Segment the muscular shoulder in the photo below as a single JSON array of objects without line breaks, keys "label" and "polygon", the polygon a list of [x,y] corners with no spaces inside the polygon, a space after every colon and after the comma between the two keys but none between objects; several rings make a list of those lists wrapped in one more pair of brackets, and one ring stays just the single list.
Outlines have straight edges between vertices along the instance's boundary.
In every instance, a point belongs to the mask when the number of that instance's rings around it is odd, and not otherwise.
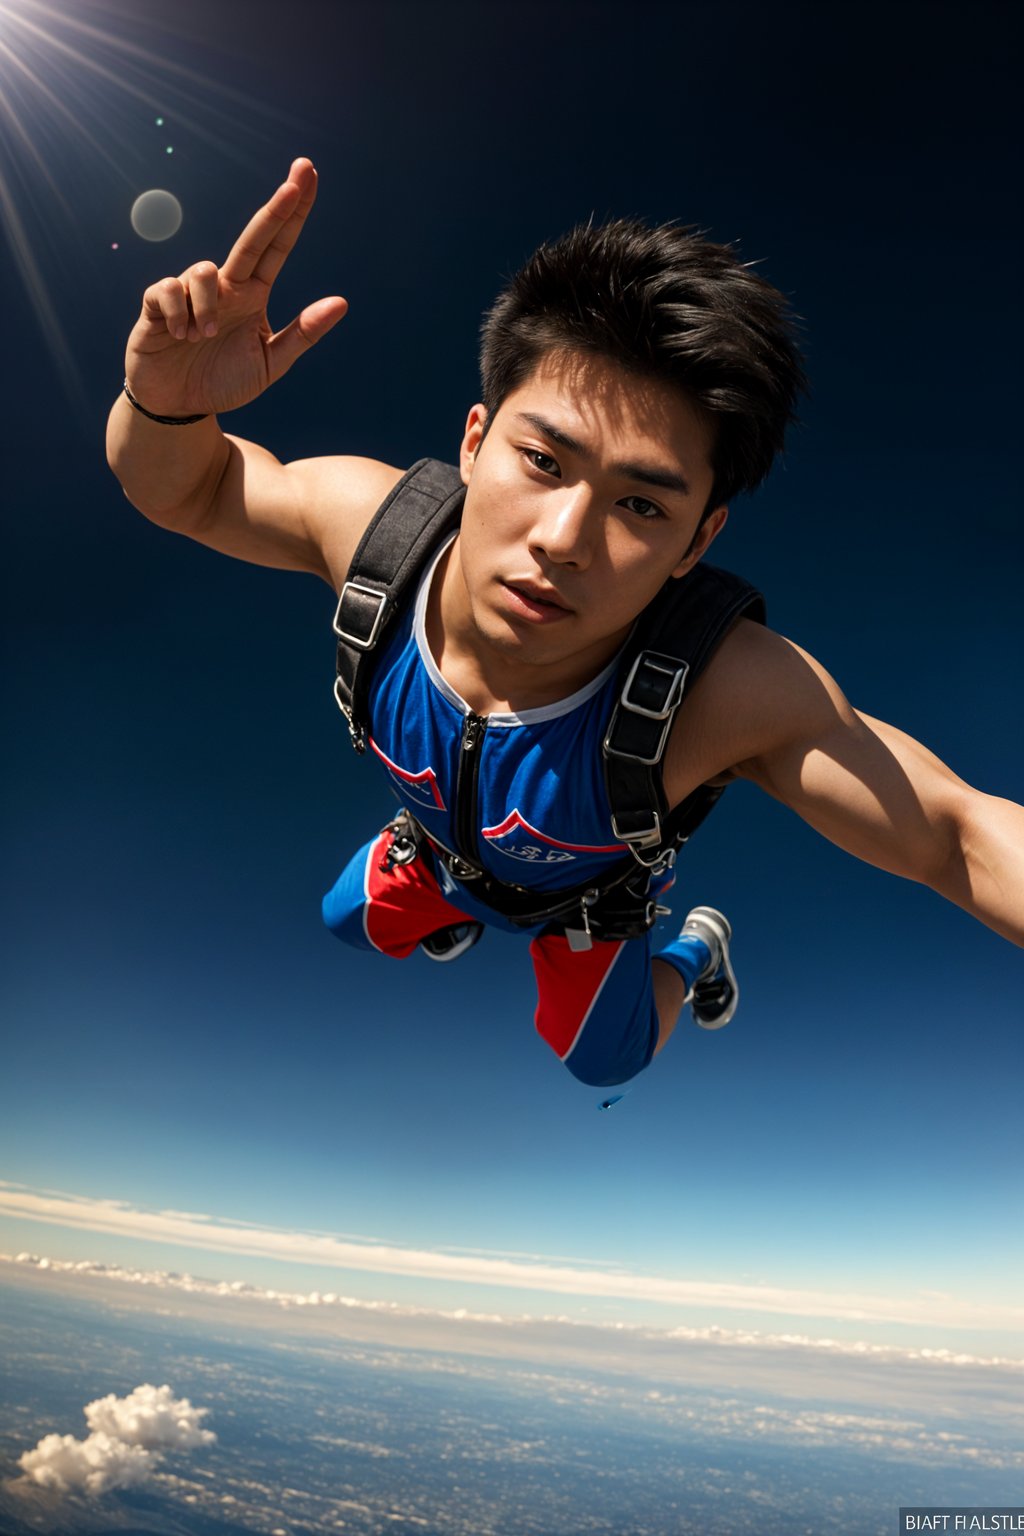
[{"label": "muscular shoulder", "polygon": [[294,474],[296,495],[302,503],[307,523],[322,553],[331,584],[340,591],[359,541],[380,505],[404,474],[405,470],[368,458],[336,456],[295,462],[286,468]]},{"label": "muscular shoulder", "polygon": [[701,783],[724,783],[736,777],[758,777],[757,765],[785,743],[822,734],[839,718],[853,719],[852,709],[827,671],[798,645],[762,625],[741,618],[728,634],[678,712],[666,754],[664,784],[670,803],[675,805]]},{"label": "muscular shoulder", "polygon": [[404,471],[373,459],[350,456],[327,456],[282,463],[262,446],[227,434],[228,456],[215,489],[187,531],[194,538],[225,553],[259,564],[315,572],[339,590],[362,533],[382,502]]}]

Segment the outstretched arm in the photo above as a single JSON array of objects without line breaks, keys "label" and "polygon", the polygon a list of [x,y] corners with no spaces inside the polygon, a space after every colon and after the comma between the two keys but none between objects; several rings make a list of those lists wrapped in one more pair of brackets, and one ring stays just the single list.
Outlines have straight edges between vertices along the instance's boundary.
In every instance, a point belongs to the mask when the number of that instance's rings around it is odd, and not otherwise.
[{"label": "outstretched arm", "polygon": [[1024,807],[973,789],[917,741],[896,728],[854,710],[824,668],[796,646],[773,636],[774,655],[761,680],[759,707],[766,744],[736,766],[735,773],[754,782],[788,806],[830,840],[863,861],[927,885],[1015,943],[1024,945]]},{"label": "outstretched arm", "polygon": [[[125,363],[127,383],[145,415],[121,393],[110,412],[107,434],[107,459],[130,501],[150,520],[234,556],[260,564],[316,572],[337,587],[368,519],[401,473],[368,458],[327,457],[282,464],[262,446],[222,433],[216,416],[251,401],[276,382],[345,315],[346,301],[338,295],[314,300],[277,333],[268,320],[268,304],[275,281],[306,224],[316,196],[317,177],[309,159],[293,161],[288,179],[252,217],[219,269],[212,261],[197,261],[177,276],[160,279],[145,291],[141,313],[128,339]],[[196,417],[204,418],[187,425],[160,425],[150,417]]]}]

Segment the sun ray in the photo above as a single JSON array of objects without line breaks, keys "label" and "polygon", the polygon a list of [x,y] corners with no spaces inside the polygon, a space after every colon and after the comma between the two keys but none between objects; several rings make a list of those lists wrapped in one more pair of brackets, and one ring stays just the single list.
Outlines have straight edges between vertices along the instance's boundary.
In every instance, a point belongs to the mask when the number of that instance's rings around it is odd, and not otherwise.
[{"label": "sun ray", "polygon": [[22,221],[18,208],[0,167],[0,206],[3,210],[5,231],[16,264],[36,315],[57,366],[61,381],[79,409],[84,410],[87,405],[83,383],[57,313],[33,254],[32,242]]},{"label": "sun ray", "polygon": [[[309,124],[179,60],[185,46],[194,53],[195,37],[169,19],[139,14],[130,1],[79,0],[73,15],[43,0],[0,0],[0,207],[6,244],[63,386],[79,401],[86,399],[71,338],[77,317],[59,311],[82,286],[82,263],[121,243],[111,237],[127,224],[129,206],[140,193],[166,179],[159,162],[170,148],[194,148],[211,165],[230,161],[258,174],[265,170],[264,146],[274,142],[272,122],[308,131]],[[140,132],[140,109],[151,133]]]},{"label": "sun ray", "polygon": [[[89,132],[33,69],[0,40],[0,57],[7,60],[30,80],[56,114],[65,119],[70,129],[77,135],[85,137],[95,152],[103,157],[115,170],[119,169],[115,157]],[[2,83],[0,83],[0,107],[7,122],[13,129],[36,164],[69,217],[73,217],[73,211],[60,190],[57,182],[41,157],[31,137],[6,98]]]},{"label": "sun ray", "polygon": [[[50,18],[68,31],[77,32],[121,55],[141,60],[152,69],[185,79],[205,91],[215,90],[220,98],[230,98],[247,111],[258,110],[294,127],[304,127],[302,120],[278,108],[256,101],[245,93],[155,52],[59,11],[40,0],[24,0],[35,14]],[[0,13],[36,32],[47,41],[54,41],[55,35],[31,23],[6,0],[0,0]],[[151,23],[155,22],[174,35],[180,35],[167,23],[151,17]]]},{"label": "sun ray", "polygon": [[36,36],[44,40],[50,48],[72,60],[76,66],[97,75],[106,83],[112,85],[135,99],[143,101],[151,109],[155,108],[160,98],[150,88],[142,88],[132,83],[121,73],[77,50],[57,36],[19,18],[24,26]]}]

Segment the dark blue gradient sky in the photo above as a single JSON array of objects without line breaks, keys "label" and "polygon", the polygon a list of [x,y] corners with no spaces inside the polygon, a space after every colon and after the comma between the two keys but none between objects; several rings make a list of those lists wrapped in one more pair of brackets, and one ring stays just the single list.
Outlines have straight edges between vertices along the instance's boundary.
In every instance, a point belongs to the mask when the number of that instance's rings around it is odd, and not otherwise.
[{"label": "dark blue gradient sky", "polygon": [[[33,66],[65,104],[61,114],[20,76],[16,112],[1,125],[11,244],[0,248],[6,299],[5,620],[8,638],[4,936],[9,1003],[0,1146],[7,1177],[25,1184],[278,1225],[357,1232],[398,1242],[560,1254],[678,1276],[911,1294],[931,1288],[1001,1308],[1021,1271],[1019,1083],[1024,984],[1020,952],[926,893],[854,863],[756,791],[737,786],[687,853],[675,899],[720,904],[735,921],[743,1010],[721,1037],[686,1030],[614,1113],[602,1115],[532,1034],[532,979],[523,946],[494,934],[453,971],[348,954],[319,927],[318,899],[349,851],[391,812],[375,773],[354,760],[332,701],[331,594],[314,579],[246,568],[155,529],[133,514],[103,462],[103,428],[144,286],[202,256],[218,259],[300,152],[320,170],[319,204],[274,293],[277,326],[321,293],[344,292],[352,308],[342,325],[265,397],[222,423],[288,459],[338,451],[405,465],[424,455],[453,458],[476,387],[476,327],[498,284],[540,241],[595,213],[693,221],[757,261],[803,315],[813,395],[784,462],[756,498],[738,503],[715,555],[765,588],[772,622],[823,660],[858,707],[904,727],[981,788],[1019,800],[1024,780],[1019,678],[1024,647],[1020,505],[1019,95],[1008,4],[380,4],[158,3],[82,4],[76,17],[150,53],[148,84],[130,95],[137,54],[103,76],[36,40]],[[161,247],[136,240],[127,219],[133,196],[154,185],[173,189],[186,209],[181,233]],[[9,1223],[12,1244],[96,1256],[120,1240]],[[99,58],[97,36],[80,32],[74,45]]]}]

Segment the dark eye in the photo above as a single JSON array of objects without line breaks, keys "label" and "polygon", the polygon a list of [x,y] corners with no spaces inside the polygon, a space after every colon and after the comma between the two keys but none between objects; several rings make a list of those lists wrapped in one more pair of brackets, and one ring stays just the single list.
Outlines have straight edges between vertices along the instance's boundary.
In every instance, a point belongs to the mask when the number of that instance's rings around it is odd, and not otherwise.
[{"label": "dark eye", "polygon": [[647,520],[652,520],[663,516],[662,509],[646,498],[635,496],[625,498],[623,504],[628,506],[640,517]]},{"label": "dark eye", "polygon": [[557,462],[549,455],[540,450],[528,449],[522,449],[521,452],[532,467],[545,474],[556,476],[558,472]]}]

